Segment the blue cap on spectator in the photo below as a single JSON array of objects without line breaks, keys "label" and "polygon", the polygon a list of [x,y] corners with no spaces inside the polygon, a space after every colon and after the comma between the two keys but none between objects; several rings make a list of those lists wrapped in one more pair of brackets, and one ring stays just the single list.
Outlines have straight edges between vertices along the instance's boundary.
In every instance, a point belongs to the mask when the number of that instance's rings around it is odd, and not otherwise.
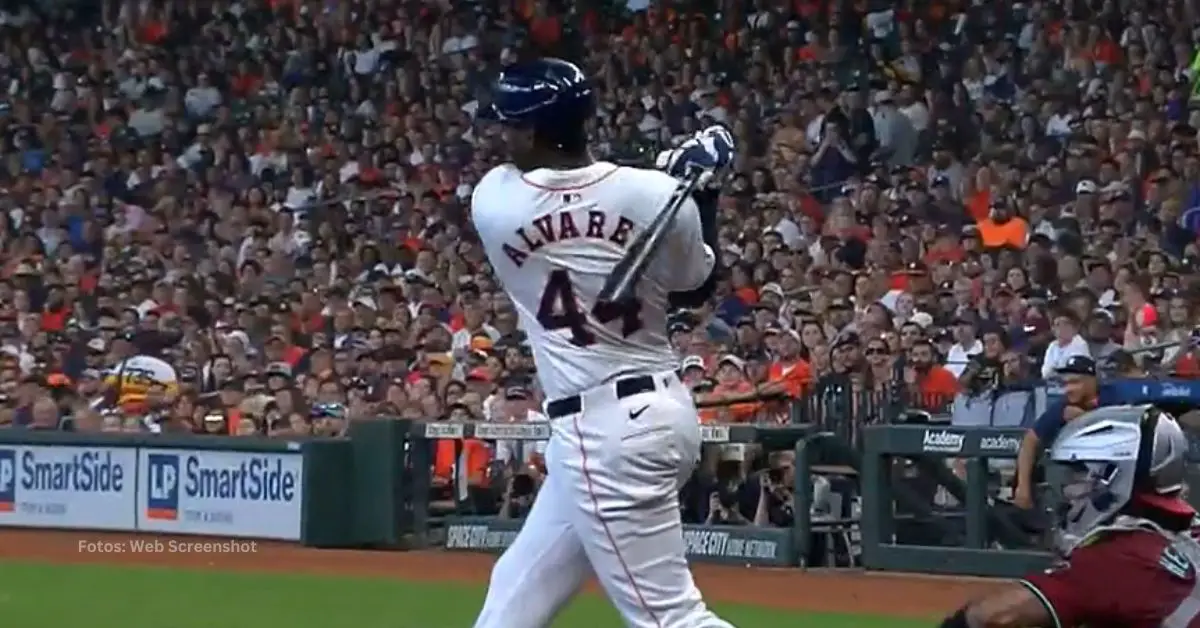
[{"label": "blue cap on spectator", "polygon": [[1097,372],[1095,360],[1087,356],[1077,355],[1070,357],[1063,366],[1056,369],[1056,373],[1061,375],[1072,374],[1090,376],[1095,376]]}]

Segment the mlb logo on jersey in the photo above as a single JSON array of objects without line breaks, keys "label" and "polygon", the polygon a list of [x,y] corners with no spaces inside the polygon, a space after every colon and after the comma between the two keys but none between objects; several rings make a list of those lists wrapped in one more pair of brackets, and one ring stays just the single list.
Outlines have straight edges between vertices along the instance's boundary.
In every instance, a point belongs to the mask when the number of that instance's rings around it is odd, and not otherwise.
[{"label": "mlb logo on jersey", "polygon": [[16,461],[15,450],[9,449],[0,449],[0,513],[14,511],[16,502]]},{"label": "mlb logo on jersey", "polygon": [[147,493],[146,515],[147,519],[174,521],[178,516],[179,492],[179,456],[167,454],[148,454],[148,473],[149,489]]}]

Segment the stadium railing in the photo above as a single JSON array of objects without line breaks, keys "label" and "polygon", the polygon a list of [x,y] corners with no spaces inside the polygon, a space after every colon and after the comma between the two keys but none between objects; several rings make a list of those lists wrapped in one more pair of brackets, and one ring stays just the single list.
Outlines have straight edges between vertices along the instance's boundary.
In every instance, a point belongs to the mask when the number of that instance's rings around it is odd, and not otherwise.
[{"label": "stadium railing", "polygon": [[1047,520],[1038,518],[1042,510],[1023,511],[1000,498],[994,459],[1015,459],[1025,431],[1021,428],[957,427],[939,424],[870,426],[864,429],[862,484],[863,495],[862,564],[870,570],[1013,577],[1045,566],[1052,559],[1046,548]]}]

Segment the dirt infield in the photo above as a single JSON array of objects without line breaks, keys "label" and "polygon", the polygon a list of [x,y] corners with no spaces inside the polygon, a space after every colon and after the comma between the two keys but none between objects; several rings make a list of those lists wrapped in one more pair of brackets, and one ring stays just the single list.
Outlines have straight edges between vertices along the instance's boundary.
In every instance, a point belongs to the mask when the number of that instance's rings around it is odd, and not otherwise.
[{"label": "dirt infield", "polygon": [[[34,560],[55,563],[127,564],[237,570],[360,576],[485,584],[493,555],[433,551],[405,552],[318,550],[281,543],[256,542],[251,552],[248,543],[240,552],[204,553],[169,544],[206,541],[200,538],[96,533],[79,531],[44,531],[0,529],[0,559]],[[912,575],[874,575],[843,571],[812,571],[742,568],[693,563],[692,567],[700,587],[708,600],[813,612],[864,613],[904,617],[934,617],[948,613],[968,599],[995,586],[992,581]],[[102,551],[110,543],[130,548],[130,540],[159,540],[176,551]]]}]

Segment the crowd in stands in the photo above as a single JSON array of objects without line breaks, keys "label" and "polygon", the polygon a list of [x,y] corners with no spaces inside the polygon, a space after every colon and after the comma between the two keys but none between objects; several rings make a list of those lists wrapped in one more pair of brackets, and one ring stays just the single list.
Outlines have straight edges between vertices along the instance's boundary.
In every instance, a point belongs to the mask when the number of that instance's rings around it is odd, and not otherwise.
[{"label": "crowd in stands", "polygon": [[[467,221],[472,185],[506,155],[498,130],[473,119],[491,74],[504,64],[531,54],[561,55],[584,64],[601,91],[592,131],[596,157],[639,166],[706,124],[725,123],[738,139],[739,158],[723,192],[720,259],[727,272],[712,304],[673,317],[668,330],[709,422],[786,421],[788,399],[825,399],[830,391],[861,391],[869,401],[848,406],[859,420],[872,420],[878,400],[936,410],[963,392],[1048,376],[1073,355],[1088,354],[1128,377],[1153,372],[1200,378],[1189,336],[1196,319],[1200,216],[1200,109],[1192,99],[1200,6],[1191,1],[1071,0],[995,3],[953,1],[501,0],[497,2],[252,0],[5,3],[0,27],[0,427],[285,436],[340,434],[349,418],[385,415],[425,419],[525,420],[539,416],[536,373],[513,309],[494,279]],[[697,518],[762,519],[756,501],[710,492]],[[499,446],[476,443],[471,481],[483,483]],[[510,460],[537,460],[532,451],[506,454]],[[762,481],[763,495],[787,483]],[[441,460],[443,480],[455,461]]]}]

